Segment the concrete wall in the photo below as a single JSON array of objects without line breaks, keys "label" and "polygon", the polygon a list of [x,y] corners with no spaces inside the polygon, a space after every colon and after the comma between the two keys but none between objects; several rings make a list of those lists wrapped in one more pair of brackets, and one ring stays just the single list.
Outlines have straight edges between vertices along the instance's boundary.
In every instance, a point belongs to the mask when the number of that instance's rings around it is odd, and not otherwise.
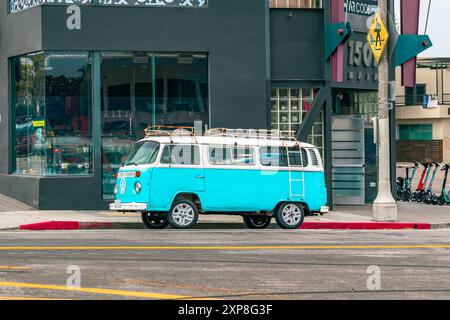
[{"label": "concrete wall", "polygon": [[[417,84],[426,84],[426,93],[429,95],[437,95],[439,99],[440,103],[442,103],[442,94],[446,94],[445,100],[450,104],[450,69],[438,70],[438,71],[425,68],[417,68],[416,73],[417,80]],[[401,87],[401,69],[399,66],[396,70],[397,88],[396,87],[397,96],[405,96],[406,92],[405,87]],[[427,59],[424,61],[419,59],[418,63],[430,64]],[[450,59],[445,59],[447,62],[450,66]]]},{"label": "concrete wall", "polygon": [[[417,78],[417,84],[426,84],[426,93],[429,95],[437,95],[440,103],[437,108],[424,109],[422,105],[414,106],[401,106],[396,108],[396,114],[397,124],[432,124],[433,128],[433,140],[443,140],[443,156],[445,162],[450,162],[450,68],[438,71],[425,68],[417,68],[416,72]],[[397,90],[397,96],[401,97],[405,96],[406,89],[401,86],[401,68],[396,68]],[[436,59],[436,62],[431,59],[419,59],[417,64],[424,64],[431,65],[434,63],[446,63],[450,65],[450,59]],[[404,102],[403,98],[399,98],[399,102]],[[447,95],[443,99],[443,94]]]},{"label": "concrete wall", "polygon": [[443,158],[444,162],[450,162],[450,118],[417,118],[413,119],[397,119],[397,125],[416,124],[431,124],[433,128],[433,140],[443,140]]}]

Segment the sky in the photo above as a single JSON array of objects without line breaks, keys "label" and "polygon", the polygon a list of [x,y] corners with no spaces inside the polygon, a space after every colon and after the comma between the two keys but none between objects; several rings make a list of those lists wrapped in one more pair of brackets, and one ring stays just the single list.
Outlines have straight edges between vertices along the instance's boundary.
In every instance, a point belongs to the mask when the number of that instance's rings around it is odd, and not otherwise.
[{"label": "sky", "polygon": [[[426,57],[450,57],[450,0],[421,0],[421,13],[419,30],[419,34],[424,34],[429,1],[431,1],[431,6],[428,24],[428,31],[427,33],[430,37],[433,44],[433,47],[424,52],[419,56]],[[400,10],[400,0],[396,0],[396,13],[399,14]]]}]

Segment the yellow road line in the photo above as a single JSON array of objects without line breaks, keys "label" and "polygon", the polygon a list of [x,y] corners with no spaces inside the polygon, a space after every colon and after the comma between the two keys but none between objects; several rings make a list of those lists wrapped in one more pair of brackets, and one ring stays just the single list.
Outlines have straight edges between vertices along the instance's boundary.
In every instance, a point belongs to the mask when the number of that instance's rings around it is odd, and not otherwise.
[{"label": "yellow road line", "polygon": [[155,299],[168,300],[200,300],[193,297],[185,296],[169,294],[165,294],[149,292],[144,292],[130,291],[109,289],[95,288],[71,288],[64,286],[44,284],[23,283],[15,282],[0,282],[0,287],[5,287],[24,288],[45,290],[56,291],[77,292],[82,293],[87,293],[109,295],[130,297],[139,298]]},{"label": "yellow road line", "polygon": [[59,300],[59,301],[66,300],[73,300],[71,299],[50,298],[32,297],[23,297],[5,296],[0,296],[0,301],[5,300],[23,301],[26,300],[52,300],[50,301]]},{"label": "yellow road line", "polygon": [[450,249],[450,244],[424,244],[410,245],[404,244],[406,245],[289,245],[257,246],[12,246],[0,247],[0,251],[84,251],[112,251],[117,250],[132,251],[147,250],[162,251],[166,250],[173,251],[221,250],[337,250],[360,249]]},{"label": "yellow road line", "polygon": [[10,266],[0,265],[0,271],[3,270],[24,270],[29,269],[28,267],[18,266]]}]

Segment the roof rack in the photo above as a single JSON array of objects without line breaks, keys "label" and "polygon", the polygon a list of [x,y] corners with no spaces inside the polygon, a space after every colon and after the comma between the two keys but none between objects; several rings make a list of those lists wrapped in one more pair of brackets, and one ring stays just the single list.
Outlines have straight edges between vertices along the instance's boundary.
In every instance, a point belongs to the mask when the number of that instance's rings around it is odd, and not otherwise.
[{"label": "roof rack", "polygon": [[[257,139],[274,140],[295,141],[299,141],[294,137],[295,131],[282,131],[275,129],[270,130],[262,129],[239,129],[217,128],[205,130],[204,136],[211,137],[221,137],[242,138]],[[178,136],[187,136],[196,138],[194,127],[182,126],[161,126],[151,126],[145,129],[146,137],[163,136],[171,137]]]},{"label": "roof rack", "polygon": [[146,135],[146,137],[157,136],[170,136],[168,137],[177,136],[195,136],[194,131],[194,127],[180,126],[152,126],[150,127],[149,127],[144,130]]},{"label": "roof rack", "polygon": [[293,135],[285,135],[286,132],[281,131],[276,129],[269,130],[263,129],[238,129],[218,128],[210,129],[205,132],[204,136],[213,136],[241,138],[267,139],[282,140],[286,140],[297,141]]}]

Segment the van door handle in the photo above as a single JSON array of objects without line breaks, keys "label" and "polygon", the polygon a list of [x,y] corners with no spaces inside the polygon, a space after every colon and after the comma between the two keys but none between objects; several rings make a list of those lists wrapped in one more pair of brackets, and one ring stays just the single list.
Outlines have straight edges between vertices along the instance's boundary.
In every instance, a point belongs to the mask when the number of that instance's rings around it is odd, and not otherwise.
[{"label": "van door handle", "polygon": [[200,179],[204,179],[206,177],[202,175],[197,175],[196,178]]}]

